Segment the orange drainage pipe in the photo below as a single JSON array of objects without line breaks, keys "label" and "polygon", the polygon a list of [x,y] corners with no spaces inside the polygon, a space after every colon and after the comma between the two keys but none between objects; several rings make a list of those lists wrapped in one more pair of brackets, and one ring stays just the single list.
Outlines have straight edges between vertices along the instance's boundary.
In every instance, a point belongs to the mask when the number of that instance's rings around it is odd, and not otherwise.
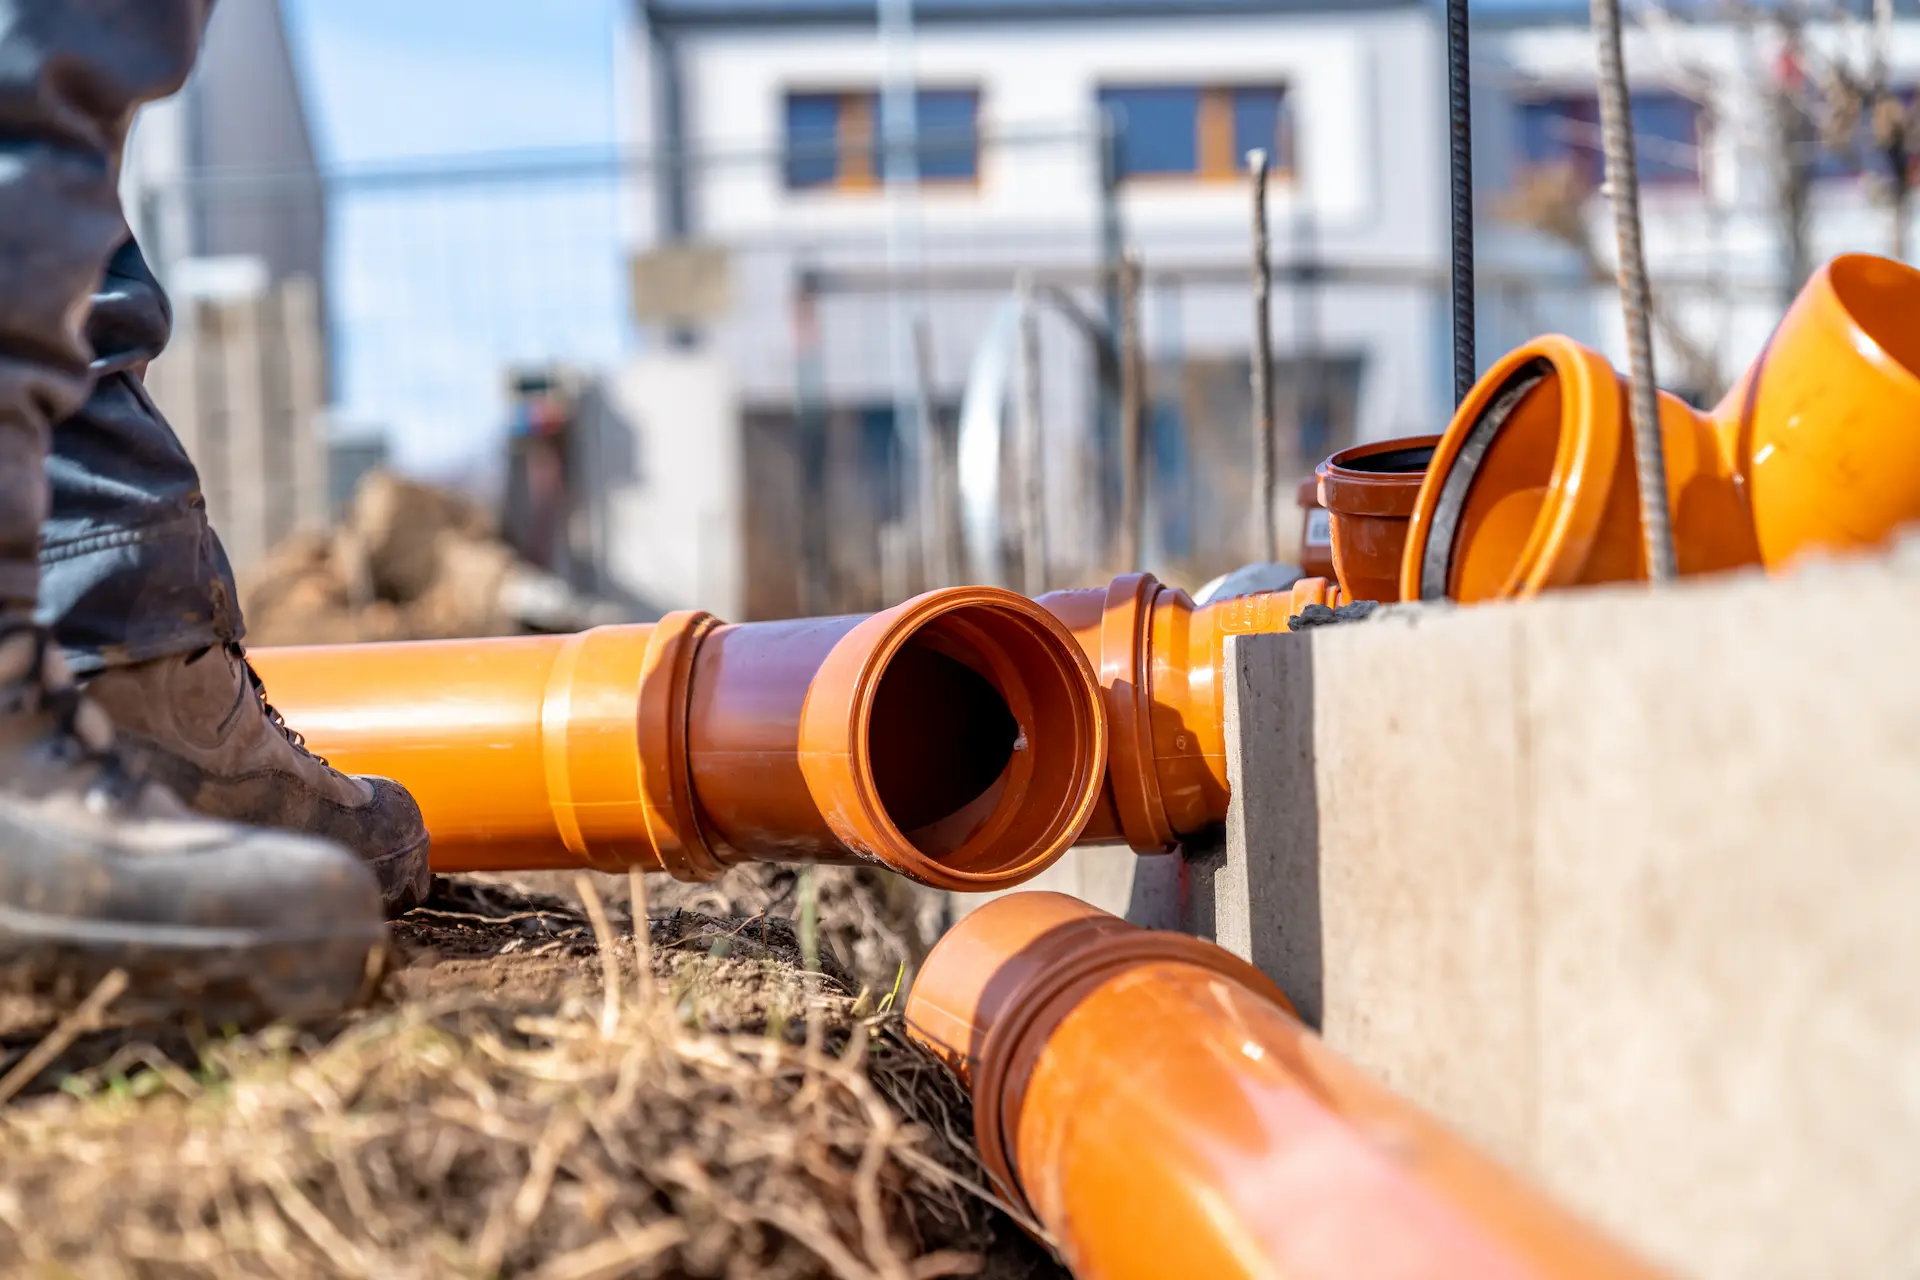
[{"label": "orange drainage pipe", "polygon": [[345,769],[394,777],[412,789],[427,818],[438,870],[645,866],[700,880],[744,859],[872,857],[927,884],[965,891],[1012,887],[1047,867],[1076,839],[1158,852],[1224,821],[1229,797],[1224,724],[1224,652],[1227,635],[1281,630],[1309,603],[1342,604],[1340,587],[1322,578],[1202,607],[1147,574],[1127,574],[1103,589],[1055,592],[1036,601],[982,587],[935,592],[869,619],[837,618],[722,626],[704,614],[675,614],[656,626],[610,627],[571,636],[257,650],[252,655],[279,708],[315,749]]},{"label": "orange drainage pipe", "polygon": [[[1920,515],[1920,272],[1883,258],[1851,254],[1831,261],[1809,281],[1758,359],[1716,409],[1706,415],[1663,393],[1659,409],[1679,571],[1694,574],[1752,565],[1778,569],[1806,551],[1867,548],[1882,543],[1898,527]],[[1624,384],[1603,357],[1565,337],[1532,340],[1497,363],[1471,392],[1443,436],[1413,513],[1400,573],[1402,598],[1469,601],[1530,596],[1550,588],[1645,578]]]},{"label": "orange drainage pipe", "polygon": [[1223,823],[1229,798],[1225,735],[1224,649],[1228,635],[1280,631],[1309,603],[1336,605],[1345,601],[1338,587],[1323,578],[1304,579],[1289,590],[1257,593],[1196,607],[1186,592],[1160,584],[1150,573],[1117,577],[1107,588],[1053,592],[1038,600],[1073,633],[1099,676],[1110,733],[1106,791],[1082,838],[1089,842],[1124,842],[1140,853],[1170,850],[1180,838]]},{"label": "orange drainage pipe", "polygon": [[1226,1280],[1332,1280],[1360,1276],[1413,1280],[1648,1276],[1655,1273],[1337,1056],[1295,1019],[1282,994],[1257,971],[1217,946],[1184,935],[1145,931],[1062,894],[1022,893],[992,901],[959,921],[926,960],[905,1008],[910,1033],[949,1064],[972,1091],[980,1155],[1004,1194],[1039,1220],[1078,1280],[1203,1276]]},{"label": "orange drainage pipe", "polygon": [[1335,453],[1316,469],[1319,502],[1329,513],[1332,568],[1346,599],[1391,602],[1400,600],[1400,571],[1409,524],[1427,471],[1441,437],[1420,436],[1362,444]]},{"label": "orange drainage pipe", "polygon": [[1039,873],[1075,842],[1099,801],[1107,743],[1096,678],[1073,639],[1051,614],[1014,593],[984,588],[937,590],[874,616],[724,626],[705,613],[674,613],[657,625],[608,627],[566,636],[258,650],[251,655],[283,714],[340,768],[394,777],[410,788],[424,810],[437,870],[642,867],[697,881],[747,859],[875,860],[936,888],[980,891],[1008,887]]}]

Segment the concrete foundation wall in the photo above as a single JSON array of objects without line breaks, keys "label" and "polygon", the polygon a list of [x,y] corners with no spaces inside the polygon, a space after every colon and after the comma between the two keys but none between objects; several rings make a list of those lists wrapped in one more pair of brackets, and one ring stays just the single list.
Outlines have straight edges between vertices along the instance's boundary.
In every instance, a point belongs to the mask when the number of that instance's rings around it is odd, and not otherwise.
[{"label": "concrete foundation wall", "polygon": [[1342,1052],[1657,1261],[1685,1274],[1734,1277],[1920,1276],[1920,569],[1877,565],[1828,567],[1787,580],[1736,579],[1669,590],[1571,593],[1527,606],[1396,613],[1360,625],[1235,641],[1236,810],[1224,848],[1182,860],[1085,849],[1051,875],[1058,886],[1150,922],[1212,935],[1269,971]]}]

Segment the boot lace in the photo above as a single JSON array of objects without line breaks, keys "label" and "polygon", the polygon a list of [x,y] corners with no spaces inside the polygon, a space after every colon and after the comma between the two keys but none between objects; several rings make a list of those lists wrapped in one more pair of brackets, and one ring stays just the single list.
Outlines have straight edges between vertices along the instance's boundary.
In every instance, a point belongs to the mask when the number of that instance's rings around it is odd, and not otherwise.
[{"label": "boot lace", "polygon": [[269,700],[264,681],[246,656],[242,646],[235,644],[230,647],[230,652],[243,665],[252,688],[268,720],[294,748],[323,766],[331,767],[327,760],[309,748],[302,734],[287,723],[283,715]]},{"label": "boot lace", "polygon": [[0,631],[0,645],[22,630],[33,634],[32,658],[28,667],[14,682],[8,700],[14,710],[37,713],[51,719],[53,731],[46,745],[53,758],[94,772],[86,792],[103,803],[116,806],[137,796],[142,781],[115,744],[105,713],[87,699],[78,683],[68,678],[65,684],[52,685],[47,661],[54,645],[50,632],[36,626],[19,626]]}]

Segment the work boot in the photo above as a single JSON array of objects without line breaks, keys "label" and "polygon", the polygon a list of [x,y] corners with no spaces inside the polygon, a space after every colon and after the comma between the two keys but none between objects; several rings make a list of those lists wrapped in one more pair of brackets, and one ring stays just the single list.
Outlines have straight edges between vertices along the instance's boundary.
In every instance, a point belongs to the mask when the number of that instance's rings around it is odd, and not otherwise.
[{"label": "work boot", "polygon": [[265,690],[238,645],[226,645],[105,670],[88,682],[87,691],[111,717],[124,751],[150,777],[171,789],[188,808],[205,816],[321,837],[349,848],[377,875],[388,915],[397,915],[423,902],[429,889],[428,836],[418,805],[401,785],[385,778],[345,775],[311,752],[266,699]]},{"label": "work boot", "polygon": [[378,969],[386,937],[375,880],[347,851],[321,840],[218,822],[191,814],[160,786],[137,778],[116,749],[108,715],[81,694],[46,631],[17,623],[0,630],[0,975],[12,988],[48,992],[68,1001],[84,995],[116,968],[125,971],[129,985],[113,1008],[147,1014],[198,1013],[210,1026],[335,1012],[351,1003]]}]

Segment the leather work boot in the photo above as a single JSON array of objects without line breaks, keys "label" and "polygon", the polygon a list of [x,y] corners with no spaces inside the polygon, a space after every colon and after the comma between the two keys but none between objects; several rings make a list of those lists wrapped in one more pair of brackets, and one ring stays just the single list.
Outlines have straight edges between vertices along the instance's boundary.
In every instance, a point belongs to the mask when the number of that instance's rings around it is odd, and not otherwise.
[{"label": "leather work boot", "polygon": [[81,694],[45,630],[18,623],[0,631],[0,976],[10,987],[50,992],[68,1001],[84,995],[115,968],[126,972],[129,984],[113,1008],[147,1014],[197,1013],[211,1026],[337,1012],[364,990],[384,957],[385,931],[375,879],[343,848],[311,837],[242,827],[193,815],[157,784],[138,779],[116,749],[108,715]]},{"label": "leather work boot", "polygon": [[418,805],[401,785],[385,778],[344,775],[307,748],[266,700],[265,690],[238,645],[226,645],[106,670],[89,680],[87,691],[112,718],[124,752],[150,777],[171,789],[188,808],[205,816],[321,837],[347,847],[375,872],[388,915],[397,915],[423,902],[429,890],[428,837]]}]

